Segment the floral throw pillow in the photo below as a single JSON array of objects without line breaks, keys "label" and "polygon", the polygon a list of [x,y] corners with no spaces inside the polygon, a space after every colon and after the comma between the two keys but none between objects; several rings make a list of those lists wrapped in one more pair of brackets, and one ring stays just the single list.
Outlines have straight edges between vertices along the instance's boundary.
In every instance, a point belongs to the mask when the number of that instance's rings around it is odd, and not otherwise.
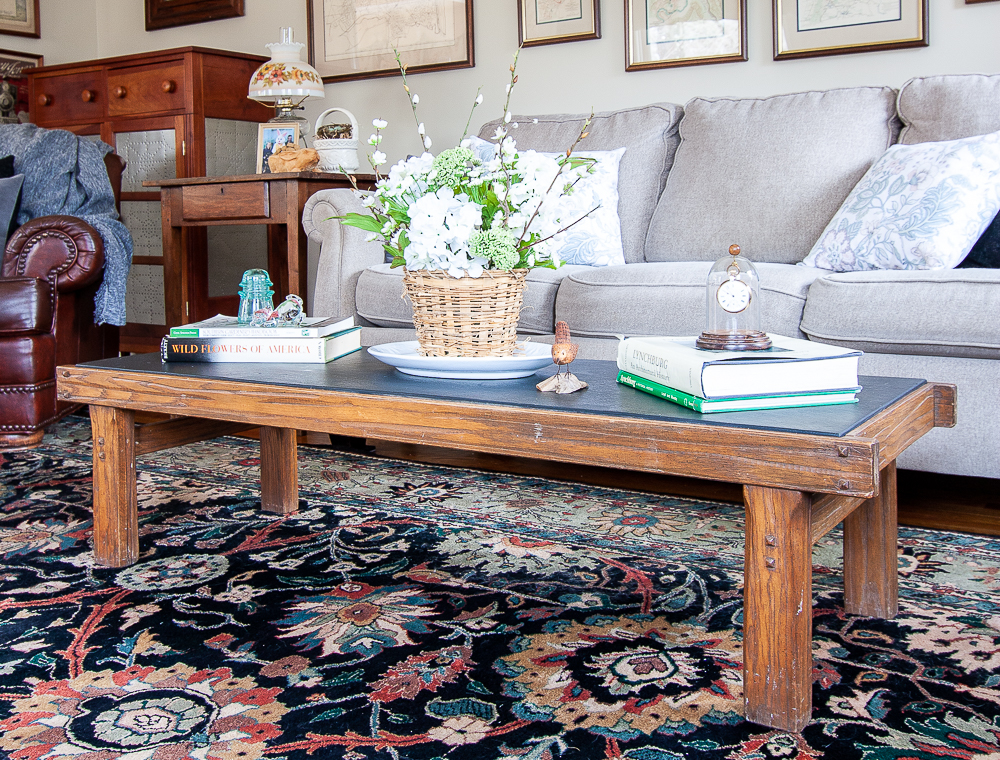
[{"label": "floral throw pillow", "polygon": [[951,141],[892,146],[873,165],[851,192],[802,263],[808,266],[840,272],[882,269],[904,269],[921,270],[954,268],[963,260],[1000,209],[1000,132]]}]

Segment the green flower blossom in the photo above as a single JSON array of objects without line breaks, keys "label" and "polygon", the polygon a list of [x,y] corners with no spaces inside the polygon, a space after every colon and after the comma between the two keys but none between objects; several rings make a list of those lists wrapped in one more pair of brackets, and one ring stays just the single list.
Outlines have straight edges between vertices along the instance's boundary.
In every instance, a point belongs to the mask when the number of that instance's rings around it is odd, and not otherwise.
[{"label": "green flower blossom", "polygon": [[440,186],[457,187],[467,175],[467,168],[474,156],[473,152],[468,148],[458,147],[443,151],[433,160],[433,169],[437,171],[437,178]]},{"label": "green flower blossom", "polygon": [[517,250],[515,238],[507,231],[503,229],[487,229],[473,235],[470,240],[470,251],[473,256],[485,258],[493,264],[496,269],[505,270],[514,268],[519,261],[520,257]]}]

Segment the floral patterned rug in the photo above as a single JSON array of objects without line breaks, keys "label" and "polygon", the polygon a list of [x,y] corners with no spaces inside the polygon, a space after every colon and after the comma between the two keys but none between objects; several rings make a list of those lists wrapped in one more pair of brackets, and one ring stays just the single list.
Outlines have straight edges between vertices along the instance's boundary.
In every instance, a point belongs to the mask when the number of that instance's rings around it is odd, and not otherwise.
[{"label": "floral patterned rug", "polygon": [[72,418],[53,429],[37,451],[0,454],[0,750],[12,759],[143,760],[286,758],[535,760],[621,758],[632,760],[809,758],[920,759],[1000,757],[1000,541],[968,535],[902,528],[900,544],[900,616],[893,622],[847,616],[842,609],[839,534],[834,531],[814,550],[814,721],[799,734],[776,731],[743,721],[741,681],[742,508],[731,505],[380,459],[321,448],[300,447],[300,512],[280,517],[259,511],[257,443],[230,437],[139,458],[140,561],[119,570],[94,567],[89,546],[91,488],[89,424]]}]

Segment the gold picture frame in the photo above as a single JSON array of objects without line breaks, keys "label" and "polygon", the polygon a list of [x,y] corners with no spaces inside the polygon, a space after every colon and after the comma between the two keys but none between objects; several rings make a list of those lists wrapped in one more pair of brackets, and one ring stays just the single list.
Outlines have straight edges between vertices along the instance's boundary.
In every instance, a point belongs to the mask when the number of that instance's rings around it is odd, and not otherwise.
[{"label": "gold picture frame", "polygon": [[399,71],[395,58],[397,50],[409,74],[474,67],[473,20],[473,0],[410,0],[406,3],[372,3],[367,0],[308,0],[309,61],[325,82],[346,81],[397,75]]},{"label": "gold picture frame", "polygon": [[672,67],[747,61],[746,0],[692,0],[681,4],[668,0],[625,0],[626,72]]},{"label": "gold picture frame", "polygon": [[793,59],[928,46],[928,0],[891,0],[871,6],[854,3],[849,0],[773,0],[774,60]]},{"label": "gold picture frame", "polygon": [[518,22],[519,44],[525,47],[584,40],[600,39],[600,0],[518,0]]},{"label": "gold picture frame", "polygon": [[273,153],[277,144],[290,144],[295,148],[299,148],[300,132],[300,122],[266,122],[258,124],[258,135],[256,157],[256,174],[270,174],[271,170],[266,159]]},{"label": "gold picture frame", "polygon": [[36,38],[40,38],[39,5],[39,0],[15,0],[9,9],[0,10],[0,34],[15,35]]}]

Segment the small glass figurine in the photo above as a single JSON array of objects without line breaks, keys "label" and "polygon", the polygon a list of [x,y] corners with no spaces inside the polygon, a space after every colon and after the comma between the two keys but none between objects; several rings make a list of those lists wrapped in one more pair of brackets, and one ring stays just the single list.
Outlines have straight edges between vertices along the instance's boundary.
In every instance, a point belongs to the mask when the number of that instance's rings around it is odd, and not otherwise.
[{"label": "small glass figurine", "polygon": [[237,321],[241,324],[252,324],[256,313],[261,310],[266,310],[269,315],[274,309],[272,297],[275,292],[271,289],[272,283],[266,270],[260,269],[249,269],[244,272],[240,285],[240,301]]}]

